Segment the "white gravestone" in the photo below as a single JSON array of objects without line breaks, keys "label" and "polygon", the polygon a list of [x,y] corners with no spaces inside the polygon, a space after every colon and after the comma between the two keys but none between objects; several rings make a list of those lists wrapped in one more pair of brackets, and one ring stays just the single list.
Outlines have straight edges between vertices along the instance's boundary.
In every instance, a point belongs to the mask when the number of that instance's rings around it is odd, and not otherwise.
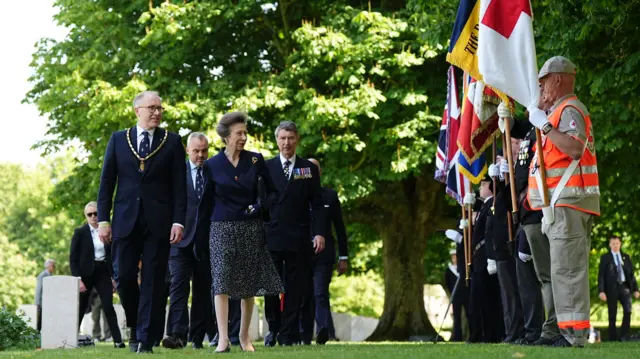
[{"label": "white gravestone", "polygon": [[18,309],[16,310],[16,314],[21,315],[21,317],[32,329],[37,329],[37,306],[32,304],[23,304],[25,305],[20,305]]},{"label": "white gravestone", "polygon": [[42,349],[73,348],[77,347],[78,341],[79,287],[79,278],[70,276],[52,276],[43,278],[43,297],[41,337],[42,341],[41,345]]}]

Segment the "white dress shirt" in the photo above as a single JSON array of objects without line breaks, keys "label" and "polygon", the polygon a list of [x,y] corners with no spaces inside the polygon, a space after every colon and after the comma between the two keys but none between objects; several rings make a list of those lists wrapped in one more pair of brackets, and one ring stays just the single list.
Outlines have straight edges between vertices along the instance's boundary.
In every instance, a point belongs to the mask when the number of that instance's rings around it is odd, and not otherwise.
[{"label": "white dress shirt", "polygon": [[139,151],[141,142],[144,138],[143,132],[146,131],[149,133],[149,139],[150,149],[153,139],[153,135],[155,131],[155,129],[146,130],[141,127],[137,124],[137,145],[136,150]]},{"label": "white dress shirt", "polygon": [[93,228],[91,225],[89,226],[93,242],[94,248],[94,257],[95,261],[104,261],[106,258],[106,254],[104,244],[100,241],[99,237],[98,228]]},{"label": "white dress shirt", "polygon": [[622,282],[626,282],[626,278],[624,274],[624,263],[622,259],[621,254],[620,252],[612,252],[614,258],[614,262],[616,266],[616,270],[619,264],[620,265],[621,271],[621,278]]},{"label": "white dress shirt", "polygon": [[[295,163],[296,159],[296,155],[295,154],[289,159],[287,159],[291,162],[289,166],[289,177],[286,179],[290,179],[291,175],[293,174],[293,170]],[[284,167],[285,163],[287,160],[281,153],[280,156],[282,166],[281,167],[284,174]]]}]

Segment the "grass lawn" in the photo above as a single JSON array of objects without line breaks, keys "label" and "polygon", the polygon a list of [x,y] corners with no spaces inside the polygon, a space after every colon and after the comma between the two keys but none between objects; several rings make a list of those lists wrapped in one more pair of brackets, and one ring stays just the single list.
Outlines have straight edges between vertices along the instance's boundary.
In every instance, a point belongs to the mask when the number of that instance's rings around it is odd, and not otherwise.
[{"label": "grass lawn", "polygon": [[[492,359],[505,358],[542,358],[546,359],[557,358],[637,358],[640,354],[640,341],[629,343],[608,343],[594,344],[581,349],[575,348],[550,348],[528,347],[505,345],[477,345],[441,343],[437,344],[401,343],[337,343],[324,346],[303,346],[283,348],[265,348],[256,343],[256,353],[246,353],[240,352],[239,347],[232,347],[232,352],[222,357],[270,358],[341,359],[412,358],[470,358],[475,359],[488,358]],[[34,351],[24,352],[17,351],[11,352],[0,352],[0,358],[76,358],[80,359],[99,358],[132,358],[136,356],[127,349],[116,349],[105,344],[100,344],[95,347],[82,349]],[[188,349],[174,351],[161,348],[155,348],[152,357],[157,358],[171,357],[194,358],[208,358],[215,355],[212,349],[207,348],[200,351]]]}]

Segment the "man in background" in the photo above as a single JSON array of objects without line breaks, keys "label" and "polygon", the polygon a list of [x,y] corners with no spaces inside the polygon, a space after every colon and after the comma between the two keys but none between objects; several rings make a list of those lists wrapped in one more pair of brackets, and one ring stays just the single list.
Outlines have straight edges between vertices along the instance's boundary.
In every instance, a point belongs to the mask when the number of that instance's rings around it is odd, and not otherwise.
[{"label": "man in background", "polygon": [[[640,298],[640,294],[634,272],[634,267],[628,254],[621,252],[621,238],[613,236],[609,242],[610,252],[603,255],[600,259],[598,282],[599,295],[600,299],[607,302],[608,310],[609,327],[608,329],[609,341],[624,341],[628,340],[632,309],[632,293],[636,299]],[[622,305],[623,311],[623,318],[619,337],[616,328],[617,311],[618,301]]]},{"label": "man in background", "polygon": [[42,304],[43,282],[44,278],[52,275],[55,271],[56,264],[54,259],[47,259],[44,266],[45,270],[40,273],[37,277],[37,281],[35,299],[35,303],[37,307],[37,329],[40,333],[42,321]]}]

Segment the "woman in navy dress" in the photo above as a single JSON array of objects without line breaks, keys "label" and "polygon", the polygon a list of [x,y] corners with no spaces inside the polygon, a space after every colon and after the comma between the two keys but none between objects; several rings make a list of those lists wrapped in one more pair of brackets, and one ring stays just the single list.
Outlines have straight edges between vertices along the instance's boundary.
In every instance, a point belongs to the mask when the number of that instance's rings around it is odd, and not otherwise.
[{"label": "woman in navy dress", "polygon": [[[284,292],[284,287],[274,266],[264,240],[260,205],[268,208],[279,197],[261,154],[243,150],[247,140],[246,116],[242,113],[232,112],[224,115],[215,129],[226,145],[220,152],[205,162],[206,190],[210,194],[202,199],[210,201],[211,222],[209,243],[212,278],[212,284],[219,337],[217,352],[229,351],[230,347],[228,332],[228,298],[242,299],[241,312],[241,326],[239,336],[241,348],[245,351],[255,351],[248,334],[255,296],[278,295]],[[267,194],[266,201],[258,202],[258,176],[263,178]]]}]

